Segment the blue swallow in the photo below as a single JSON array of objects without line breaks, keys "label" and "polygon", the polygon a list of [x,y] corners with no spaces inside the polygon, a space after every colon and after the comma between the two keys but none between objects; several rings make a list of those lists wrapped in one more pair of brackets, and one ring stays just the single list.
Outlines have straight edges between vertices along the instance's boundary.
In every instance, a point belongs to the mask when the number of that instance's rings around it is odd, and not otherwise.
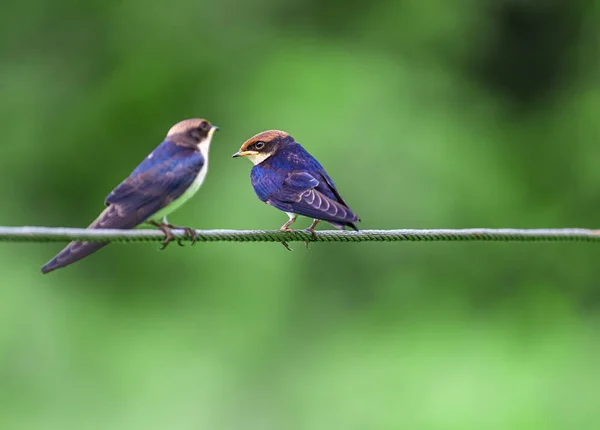
[{"label": "blue swallow", "polygon": [[[167,216],[192,197],[202,185],[208,170],[208,156],[210,144],[214,133],[218,128],[205,119],[188,119],[178,123],[170,129],[164,141],[119,185],[106,198],[106,208],[88,228],[93,229],[131,229],[146,222],[161,229],[166,235],[162,250],[175,238],[170,229],[181,228],[168,223]],[[75,262],[97,251],[109,243],[96,242],[72,242],[41,269],[44,274]],[[195,240],[194,230],[190,228],[183,228],[190,237]]]},{"label": "blue swallow", "polygon": [[[349,227],[357,231],[356,222],[361,221],[342,198],[333,181],[319,162],[288,134],[282,131],[270,130],[258,134],[246,141],[233,157],[247,157],[254,165],[251,171],[251,182],[255,192],[260,200],[286,213],[290,218],[279,230],[284,231],[294,231],[289,227],[299,215],[313,218],[313,224],[306,230],[316,238],[315,228],[322,219],[340,230]],[[287,243],[282,243],[288,248]]]}]

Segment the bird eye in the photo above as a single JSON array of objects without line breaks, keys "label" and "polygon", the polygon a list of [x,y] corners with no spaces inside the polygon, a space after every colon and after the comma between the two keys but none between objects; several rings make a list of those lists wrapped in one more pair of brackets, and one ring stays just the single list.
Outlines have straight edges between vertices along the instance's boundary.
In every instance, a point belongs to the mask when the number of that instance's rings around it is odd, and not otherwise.
[{"label": "bird eye", "polygon": [[255,144],[255,148],[258,150],[262,149],[265,145],[265,143],[263,142],[258,142]]},{"label": "bird eye", "polygon": [[204,121],[206,122],[202,122],[201,125],[201,129],[205,130],[209,128],[209,126],[208,122]]}]

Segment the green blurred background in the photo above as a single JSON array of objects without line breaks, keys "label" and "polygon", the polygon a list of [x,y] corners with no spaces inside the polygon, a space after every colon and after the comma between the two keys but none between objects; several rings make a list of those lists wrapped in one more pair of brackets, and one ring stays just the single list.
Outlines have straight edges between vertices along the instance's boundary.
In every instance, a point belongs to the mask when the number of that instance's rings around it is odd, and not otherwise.
[{"label": "green blurred background", "polygon": [[[86,226],[102,210],[104,197],[160,142],[171,125],[184,118],[205,117],[222,128],[212,144],[210,172],[197,197],[169,218],[172,222],[199,228],[275,229],[287,216],[261,203],[251,190],[248,162],[229,158],[246,138],[271,127],[288,131],[324,164],[366,229],[500,227],[598,227],[600,215],[599,76],[600,5],[598,1],[487,0],[337,1],[143,1],[7,0],[0,5],[0,112],[3,140],[0,146],[0,225]],[[0,429],[587,429],[600,427],[600,331],[599,246],[594,244],[416,243],[313,244],[308,252],[297,242],[292,253],[273,243],[210,243],[158,252],[158,244],[114,245],[64,270],[43,277],[38,271],[62,244],[0,244]]]}]

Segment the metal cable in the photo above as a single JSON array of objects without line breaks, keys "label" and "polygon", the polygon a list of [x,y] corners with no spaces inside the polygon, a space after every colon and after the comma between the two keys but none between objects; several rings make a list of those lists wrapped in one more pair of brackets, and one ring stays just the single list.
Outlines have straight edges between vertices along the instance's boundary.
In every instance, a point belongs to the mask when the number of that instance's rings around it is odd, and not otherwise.
[{"label": "metal cable", "polygon": [[[275,230],[197,230],[197,242],[225,241],[246,242],[286,242],[303,241],[334,242],[405,241],[540,241],[577,241],[600,242],[600,230],[573,228],[551,229],[498,229],[476,228],[474,229],[440,229],[418,230],[412,229],[390,230],[363,230],[359,232],[335,230],[327,230],[317,231],[316,241],[311,234],[301,230],[294,233]],[[23,242],[66,242],[75,240],[82,241],[109,242],[133,242],[164,241],[165,235],[159,230],[126,230],[32,227],[0,227],[0,241]],[[189,241],[182,230],[172,230],[175,237],[184,241]]]}]

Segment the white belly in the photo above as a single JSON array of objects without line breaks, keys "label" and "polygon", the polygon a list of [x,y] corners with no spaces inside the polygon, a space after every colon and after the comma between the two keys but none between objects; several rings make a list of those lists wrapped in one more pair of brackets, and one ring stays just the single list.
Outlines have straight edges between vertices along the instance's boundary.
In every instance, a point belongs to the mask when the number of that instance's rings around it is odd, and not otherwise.
[{"label": "white belly", "polygon": [[194,196],[201,186],[206,176],[208,169],[208,163],[207,159],[205,163],[192,184],[190,186],[181,196],[172,202],[167,206],[163,208],[150,217],[149,220],[157,222],[161,222],[163,219],[165,217],[173,212]]}]

